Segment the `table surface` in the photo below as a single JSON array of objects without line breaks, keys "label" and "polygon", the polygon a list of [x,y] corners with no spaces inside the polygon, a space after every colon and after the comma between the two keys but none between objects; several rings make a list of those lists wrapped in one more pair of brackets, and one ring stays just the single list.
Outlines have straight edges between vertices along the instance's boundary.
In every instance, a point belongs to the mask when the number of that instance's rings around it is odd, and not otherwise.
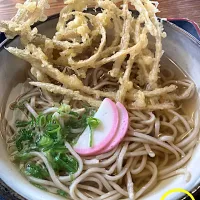
[{"label": "table surface", "polygon": [[[200,25],[200,0],[159,0],[157,1],[161,4],[159,6],[159,10],[161,11],[158,15],[158,16],[166,18],[188,18],[196,22]],[[25,0],[0,0],[0,20],[5,19],[9,19],[14,15],[16,11],[15,4],[18,2],[22,3]],[[63,0],[57,0],[57,2],[54,0],[49,0],[51,7],[47,12],[48,16],[53,14],[58,13],[63,6]]]}]

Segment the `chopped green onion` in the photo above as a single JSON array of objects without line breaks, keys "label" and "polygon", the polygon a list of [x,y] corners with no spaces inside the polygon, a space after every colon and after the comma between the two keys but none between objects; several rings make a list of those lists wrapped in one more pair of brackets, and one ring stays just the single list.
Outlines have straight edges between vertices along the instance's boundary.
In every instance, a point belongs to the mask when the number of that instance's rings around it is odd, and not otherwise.
[{"label": "chopped green onion", "polygon": [[51,147],[51,150],[55,153],[66,153],[67,150],[65,146],[64,145],[64,141],[63,143],[61,142],[56,142],[58,143],[54,143]]},{"label": "chopped green onion", "polygon": [[27,164],[27,165],[24,172],[25,172],[26,175],[35,177],[36,178],[42,178],[40,179],[48,178],[49,176],[49,175],[48,171],[40,166],[33,163],[31,163]]},{"label": "chopped green onion", "polygon": [[30,121],[23,121],[17,120],[15,123],[16,127],[19,128],[25,127],[29,125],[30,123]]},{"label": "chopped green onion", "polygon": [[44,115],[40,115],[37,120],[38,120],[38,123],[39,127],[45,127],[46,123],[46,116]]},{"label": "chopped green onion", "polygon": [[[73,174],[76,173],[79,167],[78,162],[76,158],[70,154],[69,150],[65,146],[65,140],[71,144],[75,143],[82,131],[78,132],[74,132],[74,130],[83,130],[89,125],[92,131],[98,126],[100,120],[90,117],[92,112],[91,108],[89,108],[81,115],[71,110],[70,105],[62,104],[57,111],[60,115],[62,117],[66,115],[65,119],[62,121],[64,122],[62,126],[58,120],[53,117],[55,113],[47,114],[41,114],[35,119],[33,117],[26,121],[16,121],[17,133],[15,139],[15,143],[18,150],[17,154],[15,154],[14,159],[16,162],[20,162],[24,163],[25,167],[21,169],[27,176],[32,176],[38,178],[45,179],[49,179],[49,174],[47,169],[41,165],[36,164],[35,162],[30,160],[33,156],[29,153],[33,151],[43,152],[54,170],[57,174],[61,173],[65,175],[70,175],[71,180],[72,182],[74,178]],[[37,184],[35,186],[41,189],[45,189],[41,185]],[[68,194],[60,190],[58,193],[65,195]],[[30,161],[26,165],[27,161]]]},{"label": "chopped green onion", "polygon": [[64,191],[60,189],[58,191],[57,189],[57,194],[64,197],[68,197],[68,194]]},{"label": "chopped green onion", "polygon": [[19,152],[20,151],[24,148],[23,142],[27,141],[25,142],[29,144],[33,141],[33,137],[35,134],[32,130],[22,129],[21,128],[18,132],[18,134],[16,138],[16,146]]},{"label": "chopped green onion", "polygon": [[90,128],[89,143],[89,147],[92,147],[93,145],[93,132],[95,128],[97,128],[100,123],[100,120],[96,118],[92,117],[88,117],[87,119],[87,123]]},{"label": "chopped green onion", "polygon": [[31,182],[31,184],[38,188],[42,190],[47,191],[47,189],[41,185],[36,183]]},{"label": "chopped green onion", "polygon": [[17,161],[25,161],[31,158],[33,156],[28,153],[18,153],[14,156],[14,160]]},{"label": "chopped green onion", "polygon": [[61,127],[59,124],[48,124],[46,127],[46,132],[50,134],[50,135],[54,133],[58,133],[56,132],[60,131]]},{"label": "chopped green onion", "polygon": [[53,143],[54,142],[53,139],[48,136],[44,135],[43,135],[38,143],[39,148],[40,147],[41,147],[45,148],[43,147],[47,148],[50,147]]},{"label": "chopped green onion", "polygon": [[47,126],[45,128],[46,135],[47,133],[51,138],[56,139],[61,139],[61,132],[60,134],[61,130],[61,126],[58,124],[47,124]]},{"label": "chopped green onion", "polygon": [[69,115],[70,115],[77,118],[79,117],[79,114],[77,112],[71,111],[70,110]]},{"label": "chopped green onion", "polygon": [[74,181],[75,178],[73,174],[70,174],[70,180],[71,182]]},{"label": "chopped green onion", "polygon": [[57,156],[55,156],[54,161],[56,162],[59,169],[60,170],[64,170],[68,172],[69,173],[75,173],[77,170],[77,161],[73,158],[70,159],[70,158],[71,157],[66,155],[65,157],[60,154],[57,154]]},{"label": "chopped green onion", "polygon": [[93,145],[93,131],[94,130],[90,129],[89,140],[89,147],[92,147]]},{"label": "chopped green onion", "polygon": [[96,118],[92,117],[88,117],[87,120],[87,124],[91,127],[89,128],[93,129],[97,128],[100,123],[100,120]]},{"label": "chopped green onion", "polygon": [[57,112],[59,113],[63,113],[61,112],[65,113],[69,113],[71,111],[71,107],[70,106],[66,104],[62,104],[59,108]]},{"label": "chopped green onion", "polygon": [[47,115],[46,116],[46,122],[47,124],[52,123],[52,119],[53,121],[52,116],[54,114],[49,114]]}]

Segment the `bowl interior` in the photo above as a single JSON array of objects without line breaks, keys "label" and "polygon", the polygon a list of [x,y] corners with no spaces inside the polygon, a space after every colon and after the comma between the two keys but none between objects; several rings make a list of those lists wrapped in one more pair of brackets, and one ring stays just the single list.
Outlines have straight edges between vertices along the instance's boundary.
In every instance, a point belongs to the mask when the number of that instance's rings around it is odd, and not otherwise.
[{"label": "bowl interior", "polygon": [[[200,83],[199,79],[200,75],[200,44],[181,30],[165,21],[164,26],[168,36],[163,42],[163,46],[165,51],[165,57],[169,58],[179,66],[189,75],[196,84],[199,95]],[[10,104],[15,99],[22,84],[26,79],[28,64],[25,62],[9,54],[5,49],[1,48],[0,53],[0,88],[1,92],[0,99],[1,119],[5,116],[9,118],[8,110],[6,105]],[[46,199],[51,200],[61,200],[62,198],[48,193],[34,187],[21,175],[19,171],[10,161],[7,153],[5,144],[2,137],[0,137],[0,178],[8,185],[18,193],[29,200],[42,200]],[[163,194],[170,189],[177,188],[183,188],[191,191],[200,181],[200,170],[199,166],[200,154],[200,145],[198,143],[191,160],[187,166],[187,170],[191,172],[192,176],[191,181],[186,182],[183,175],[171,178],[161,182],[149,193],[140,199],[144,200],[155,199],[160,199]],[[57,17],[52,17],[46,22],[39,25],[38,26],[40,32],[50,37],[54,34],[57,21]],[[17,38],[5,45],[8,46],[21,47],[19,38]],[[183,194],[174,193],[166,199],[179,199]],[[5,131],[2,125],[3,121],[2,119],[1,130],[2,136],[5,132]]]}]

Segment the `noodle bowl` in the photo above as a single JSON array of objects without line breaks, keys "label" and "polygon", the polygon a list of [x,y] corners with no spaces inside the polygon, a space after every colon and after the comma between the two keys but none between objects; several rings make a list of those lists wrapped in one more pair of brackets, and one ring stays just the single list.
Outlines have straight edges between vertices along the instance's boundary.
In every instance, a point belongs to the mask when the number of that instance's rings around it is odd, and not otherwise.
[{"label": "noodle bowl", "polygon": [[[52,193],[56,192],[55,188],[59,188],[70,193],[72,199],[83,198],[113,198],[111,199],[127,198],[133,194],[136,199],[156,185],[158,181],[171,177],[178,174],[184,174],[186,181],[190,181],[190,173],[182,168],[190,158],[197,141],[193,140],[198,137],[199,125],[198,113],[195,116],[195,122],[192,118],[188,120],[189,116],[184,116],[182,106],[177,106],[176,110],[141,111],[129,110],[129,117],[130,123],[127,135],[118,147],[107,153],[99,155],[95,157],[79,157],[74,151],[68,143],[64,143],[78,161],[79,165],[79,169],[74,175],[74,182],[70,183],[71,178],[66,176],[61,176],[57,177],[51,166],[43,154],[44,153],[34,152],[29,153],[33,156],[33,161],[37,163],[43,163],[47,168],[51,176],[51,180],[44,180],[32,177],[27,177],[31,182],[39,184],[43,186]],[[29,102],[26,106],[34,108],[34,111],[29,110],[32,114],[41,112],[45,113],[54,112],[58,109],[42,95],[40,91],[33,88],[26,93],[20,96],[17,100],[19,102],[30,98]],[[8,150],[13,157],[16,152],[13,133],[7,140]],[[193,83],[189,80],[185,80],[185,85]],[[74,108],[81,105],[74,102]],[[20,168],[27,163],[21,163]],[[186,137],[188,133],[191,137]],[[94,80],[99,79],[95,76]],[[10,130],[9,125],[6,129]],[[126,184],[127,188],[123,188]],[[133,187],[134,182],[134,191]]]},{"label": "noodle bowl", "polygon": [[[185,110],[184,103],[193,98],[196,92],[194,84],[190,79],[177,79],[177,75],[174,75],[173,70],[168,70],[169,77],[164,72],[158,75],[157,69],[161,54],[159,45],[160,39],[157,35],[157,51],[154,58],[152,52],[145,46],[146,50],[142,51],[141,55],[136,55],[137,59],[122,58],[124,51],[131,47],[125,45],[117,58],[113,56],[101,59],[101,56],[95,61],[98,68],[91,67],[87,72],[79,70],[84,66],[81,59],[77,62],[69,57],[70,65],[75,67],[65,67],[58,65],[57,69],[64,74],[72,78],[73,69],[84,84],[83,89],[76,84],[76,89],[66,87],[60,78],[52,80],[52,75],[47,66],[46,72],[32,65],[31,75],[28,80],[35,81],[36,78],[40,83],[30,82],[34,85],[39,86],[39,88],[29,86],[28,92],[22,93],[11,106],[11,109],[17,105],[23,105],[21,116],[14,114],[12,122],[19,120],[26,120],[33,115],[36,119],[39,114],[56,113],[60,106],[61,102],[70,105],[74,112],[79,112],[82,116],[85,101],[96,110],[103,97],[108,97],[114,100],[123,102],[129,113],[129,128],[125,137],[118,147],[107,153],[89,157],[81,157],[73,150],[73,146],[68,140],[64,143],[69,155],[74,157],[78,164],[78,169],[72,176],[62,171],[60,173],[56,172],[49,160],[44,151],[33,150],[29,152],[30,159],[17,162],[15,156],[19,151],[16,147],[16,138],[17,134],[16,127],[10,122],[5,124],[5,128],[7,135],[4,139],[6,140],[8,151],[12,159],[16,162],[20,169],[26,169],[28,164],[33,163],[48,171],[49,176],[46,178],[39,178],[26,174],[28,180],[37,186],[52,193],[61,194],[68,193],[68,198],[75,199],[137,199],[155,187],[158,182],[181,173],[186,176],[186,181],[190,181],[190,173],[183,168],[191,157],[198,137],[199,128],[199,113],[191,117]],[[124,74],[121,81],[118,76],[113,75],[111,72],[118,73],[120,59],[124,60],[120,65],[120,69]],[[141,80],[141,74],[139,71],[143,69],[147,70],[144,74],[144,84]],[[79,94],[68,96],[71,91],[81,90]],[[161,30],[149,28],[149,32],[154,36],[156,35],[155,30]],[[115,48],[119,42],[114,40],[110,48]],[[30,50],[34,56],[35,46],[29,46]],[[113,62],[114,60],[114,65],[107,65],[106,59]],[[139,33],[140,37],[146,36],[142,29]],[[124,85],[123,82],[132,82],[132,86]],[[151,78],[159,75],[161,78],[158,80]],[[16,53],[9,47],[9,51],[16,55]],[[148,67],[152,66],[152,58],[154,61],[152,70]],[[49,81],[45,81],[45,72]],[[60,117],[59,122],[62,126],[63,122]],[[97,51],[103,43],[101,41]],[[47,91],[50,91],[58,94],[52,94]],[[95,54],[88,59],[94,58]],[[21,53],[19,57],[24,58]],[[59,38],[55,38],[57,43]],[[103,30],[101,40],[103,39]],[[136,21],[136,23],[143,23]]]}]

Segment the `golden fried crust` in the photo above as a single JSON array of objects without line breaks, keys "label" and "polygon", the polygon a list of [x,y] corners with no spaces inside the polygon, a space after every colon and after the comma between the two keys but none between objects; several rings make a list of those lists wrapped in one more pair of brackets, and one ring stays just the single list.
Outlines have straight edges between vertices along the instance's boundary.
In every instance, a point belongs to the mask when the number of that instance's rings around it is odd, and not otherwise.
[{"label": "golden fried crust", "polygon": [[[117,102],[126,103],[136,110],[152,110],[173,108],[175,102],[185,98],[190,98],[193,93],[195,88],[194,84],[184,82],[183,84],[169,83],[165,86],[159,77],[160,71],[160,60],[163,53],[162,48],[162,38],[166,35],[163,31],[162,23],[157,20],[156,14],[158,11],[156,4],[148,0],[124,0],[123,4],[120,8],[115,5],[116,1],[104,0],[69,0],[65,1],[66,5],[61,11],[55,34],[52,39],[40,34],[36,28],[30,28],[35,22],[45,20],[44,12],[47,7],[47,0],[38,0],[38,3],[27,1],[23,4],[17,4],[18,12],[10,21],[4,21],[0,22],[0,30],[11,38],[17,35],[21,35],[21,40],[25,47],[23,50],[11,47],[7,48],[10,53],[30,63],[32,67],[31,72],[40,83],[34,85],[45,88],[49,91],[66,95],[70,94],[70,97],[82,99],[93,105],[97,105],[100,101],[96,99],[109,98]],[[92,13],[83,12],[90,6],[102,8],[101,13]],[[129,4],[133,5],[139,14],[138,17],[133,16],[129,9]],[[181,84],[185,86],[184,90],[182,94],[177,94],[177,88],[182,87]],[[150,34],[156,41],[152,44],[148,38]],[[86,78],[87,85],[84,84]]]},{"label": "golden fried crust", "polygon": [[101,102],[101,101],[96,100],[93,98],[92,98],[85,96],[81,95],[78,91],[74,91],[69,89],[67,89],[63,87],[48,83],[36,82],[30,82],[30,84],[41,88],[53,93],[57,94],[68,95],[66,96],[73,98],[71,99],[85,101],[90,104],[90,105],[98,108],[100,106]]}]

